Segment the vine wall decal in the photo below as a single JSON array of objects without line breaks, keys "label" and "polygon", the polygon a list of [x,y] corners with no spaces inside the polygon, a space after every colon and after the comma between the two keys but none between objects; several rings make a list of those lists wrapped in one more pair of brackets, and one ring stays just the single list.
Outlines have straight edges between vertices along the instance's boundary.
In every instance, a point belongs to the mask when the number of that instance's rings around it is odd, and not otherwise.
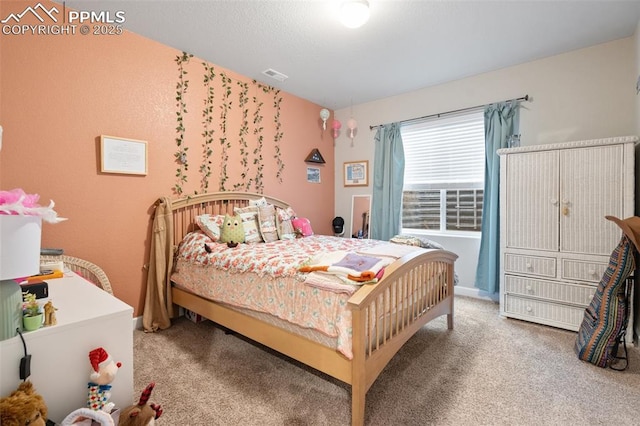
[{"label": "vine wall decal", "polygon": [[[263,160],[262,153],[264,141],[262,121],[263,120],[262,111],[263,102],[259,100],[257,96],[253,96],[254,113],[253,114],[253,134],[256,138],[256,147],[253,152],[254,154],[254,158],[253,163],[256,167],[255,185],[257,193],[262,193],[264,189],[263,176],[264,163]],[[256,85],[256,80],[253,80],[253,84]],[[258,86],[262,91],[266,90]]]},{"label": "vine wall decal", "polygon": [[227,116],[232,106],[232,102],[230,98],[232,92],[231,87],[231,80],[225,73],[221,73],[223,92],[222,103],[220,107],[221,109],[221,119],[220,126],[222,134],[220,138],[221,151],[220,176],[220,191],[225,191],[226,189],[225,185],[228,179],[227,166],[229,155],[228,151],[231,147],[231,144],[227,137]]},{"label": "vine wall decal", "polygon": [[207,90],[207,97],[204,102],[203,117],[203,130],[202,135],[204,139],[203,144],[202,163],[199,169],[201,177],[200,186],[202,192],[206,193],[209,186],[209,179],[211,175],[211,157],[213,153],[214,130],[212,126],[213,119],[215,90],[212,84],[215,77],[214,67],[209,65],[205,62],[202,62],[205,70],[204,83]]},{"label": "vine wall decal", "polygon": [[182,52],[182,55],[178,55],[175,60],[178,66],[179,74],[178,82],[176,86],[177,125],[176,130],[178,135],[175,139],[177,147],[178,148],[174,155],[179,165],[176,171],[176,175],[177,181],[173,189],[176,194],[181,195],[183,191],[182,185],[187,182],[187,177],[186,172],[188,168],[187,154],[188,148],[185,144],[185,135],[184,116],[187,112],[184,96],[187,92],[189,80],[185,79],[187,72],[184,68],[183,64],[188,62],[193,55]]},{"label": "vine wall decal", "polygon": [[[202,127],[200,134],[202,138],[200,162],[197,172],[199,176],[199,188],[194,190],[194,194],[207,193],[218,175],[217,191],[238,190],[254,191],[263,194],[265,184],[264,177],[265,169],[281,183],[283,179],[284,162],[282,158],[282,140],[284,135],[281,122],[281,108],[283,100],[280,90],[255,80],[247,81],[233,78],[223,71],[217,70],[212,64],[201,62],[203,73],[203,104],[200,123]],[[190,118],[186,126],[187,102],[186,95],[189,84],[187,67],[193,55],[183,52],[175,58],[179,73],[176,85],[176,143],[177,149],[174,155],[177,164],[176,175],[176,182],[173,188],[175,194],[184,195],[188,180],[188,153],[187,139],[191,140],[191,131],[186,133],[186,127],[199,126]],[[264,128],[265,109],[268,115],[273,114],[273,127]],[[274,165],[265,162],[265,151],[273,153]],[[265,135],[273,135],[273,146],[266,146]],[[265,102],[272,98],[271,106],[265,107]],[[237,98],[238,107],[234,109],[234,102]],[[220,150],[213,148],[218,141]],[[254,96],[249,95],[250,90],[255,90]],[[217,119],[215,112],[219,107],[219,115]]]},{"label": "vine wall decal", "polygon": [[242,181],[235,184],[233,189],[238,190],[243,189],[250,190],[252,182],[251,177],[247,182],[247,178],[249,171],[249,150],[247,140],[246,138],[249,132],[248,117],[249,111],[247,105],[249,100],[248,93],[248,83],[237,81],[237,85],[242,89],[239,93],[239,107],[242,112],[242,120],[238,135],[239,137],[240,153],[241,157],[240,162],[242,167],[241,176]]},{"label": "vine wall decal", "polygon": [[277,164],[277,171],[276,176],[279,182],[282,183],[282,174],[285,166],[282,159],[281,144],[282,137],[284,136],[284,133],[282,132],[280,118],[281,110],[282,96],[280,96],[280,90],[274,90],[274,106],[276,110],[274,120],[276,131],[274,138],[275,148],[276,153],[275,157]]}]

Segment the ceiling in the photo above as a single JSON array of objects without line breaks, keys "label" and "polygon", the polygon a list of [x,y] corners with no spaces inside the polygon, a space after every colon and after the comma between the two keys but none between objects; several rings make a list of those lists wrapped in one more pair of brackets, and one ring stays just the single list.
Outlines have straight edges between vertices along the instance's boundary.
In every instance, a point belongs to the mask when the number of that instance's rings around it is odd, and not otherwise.
[{"label": "ceiling", "polygon": [[[139,34],[274,87],[335,110],[502,68],[633,35],[640,18],[640,1],[575,1],[477,0],[473,1],[437,0],[369,0],[371,17],[360,29],[349,29],[341,25],[337,18],[338,1],[298,0],[210,0],[206,1],[148,0],[127,1],[113,0],[67,0],[65,6],[80,10],[125,11],[125,28]],[[261,73],[270,68],[289,76],[284,82],[278,82]]]}]

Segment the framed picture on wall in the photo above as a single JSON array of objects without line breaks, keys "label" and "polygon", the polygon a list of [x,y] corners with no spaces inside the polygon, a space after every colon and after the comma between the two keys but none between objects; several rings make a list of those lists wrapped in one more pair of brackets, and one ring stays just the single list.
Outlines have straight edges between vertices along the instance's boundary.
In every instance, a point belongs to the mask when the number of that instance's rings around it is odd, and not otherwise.
[{"label": "framed picture on wall", "polygon": [[105,173],[147,175],[147,142],[138,140],[102,135],[100,138],[100,172]]},{"label": "framed picture on wall", "polygon": [[307,167],[307,181],[311,183],[319,183],[321,182],[320,175],[320,169],[315,167]]},{"label": "framed picture on wall", "polygon": [[365,161],[347,162],[344,163],[344,187],[357,186],[368,186],[368,161],[364,160]]}]

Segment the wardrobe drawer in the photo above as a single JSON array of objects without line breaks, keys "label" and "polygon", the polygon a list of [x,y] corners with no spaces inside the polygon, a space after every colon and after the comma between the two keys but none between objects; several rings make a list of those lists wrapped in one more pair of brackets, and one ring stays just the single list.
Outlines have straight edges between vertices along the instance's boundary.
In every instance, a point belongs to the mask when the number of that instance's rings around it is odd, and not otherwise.
[{"label": "wardrobe drawer", "polygon": [[550,301],[570,303],[587,307],[596,291],[595,286],[566,283],[525,278],[517,276],[505,275],[505,293],[545,299]]},{"label": "wardrobe drawer", "polygon": [[505,315],[524,320],[537,322],[567,329],[577,331],[581,323],[584,316],[585,309],[579,307],[573,306],[509,295],[505,295],[504,306],[504,311]]},{"label": "wardrobe drawer", "polygon": [[556,258],[549,257],[531,256],[513,254],[509,253],[505,253],[504,264],[504,271],[507,272],[549,277],[556,277]]},{"label": "wardrobe drawer", "polygon": [[570,259],[562,259],[561,262],[562,266],[562,270],[561,274],[563,279],[586,281],[588,282],[599,283],[608,266],[608,263],[600,262],[592,262]]}]

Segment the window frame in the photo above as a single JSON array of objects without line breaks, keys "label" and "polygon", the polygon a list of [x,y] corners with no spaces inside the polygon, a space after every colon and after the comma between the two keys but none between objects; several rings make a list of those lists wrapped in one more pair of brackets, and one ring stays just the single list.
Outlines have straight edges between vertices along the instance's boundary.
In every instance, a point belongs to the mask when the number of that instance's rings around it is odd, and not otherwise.
[{"label": "window frame", "polygon": [[[425,183],[403,183],[403,202],[401,214],[401,232],[409,234],[467,236],[480,238],[481,232],[482,214],[484,199],[484,167],[482,167],[482,182]],[[414,191],[430,191],[438,190],[440,194],[439,209],[439,229],[412,228],[404,226],[404,219],[405,192]],[[477,197],[478,190],[483,198],[475,203],[475,208],[470,208],[475,212],[473,217],[478,217],[479,223],[477,224],[478,230],[462,229],[464,230],[447,229],[447,219],[460,220],[460,207],[457,211],[457,215],[447,215],[450,210],[447,194],[451,192],[465,190],[474,191],[472,196]],[[485,165],[486,157],[484,139],[484,120],[482,107],[454,114],[460,119],[461,127],[466,120],[475,122],[476,126],[482,123],[482,164]],[[448,122],[455,121],[457,117],[436,117],[428,123],[441,122],[441,127],[451,126]],[[401,133],[404,126],[420,125],[420,123],[411,122],[401,126]],[[473,139],[478,139],[479,135],[475,135]],[[477,168],[475,171],[476,179],[478,174]],[[454,132],[448,132],[448,136]],[[405,168],[405,180],[407,172]],[[428,129],[428,124],[424,127]],[[442,136],[442,140],[447,138]]]}]

